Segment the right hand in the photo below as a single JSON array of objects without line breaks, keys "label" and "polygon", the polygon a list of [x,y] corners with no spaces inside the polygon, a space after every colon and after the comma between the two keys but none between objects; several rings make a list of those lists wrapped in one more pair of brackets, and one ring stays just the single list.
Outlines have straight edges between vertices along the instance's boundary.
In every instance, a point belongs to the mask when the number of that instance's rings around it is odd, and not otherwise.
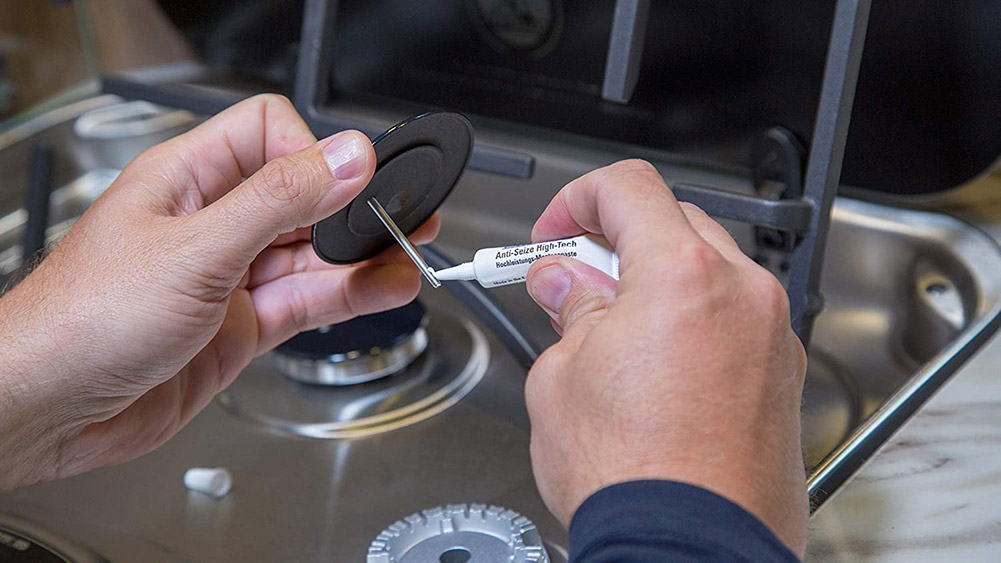
[{"label": "right hand", "polygon": [[545,257],[533,265],[527,280],[530,295],[550,316],[562,339],[541,356],[529,374],[526,391],[532,426],[531,453],[536,480],[546,505],[566,525],[586,498],[605,486],[640,479],[674,480],[700,486],[728,498],[759,518],[799,555],[804,551],[808,508],[800,440],[800,403],[807,361],[802,345],[790,327],[788,298],[777,278],[743,254],[725,229],[692,204],[679,204],[655,168],[642,161],[624,161],[585,175],[562,188],[536,223],[532,241],[560,239],[588,232],[606,236],[622,260],[620,282],[570,257]]}]

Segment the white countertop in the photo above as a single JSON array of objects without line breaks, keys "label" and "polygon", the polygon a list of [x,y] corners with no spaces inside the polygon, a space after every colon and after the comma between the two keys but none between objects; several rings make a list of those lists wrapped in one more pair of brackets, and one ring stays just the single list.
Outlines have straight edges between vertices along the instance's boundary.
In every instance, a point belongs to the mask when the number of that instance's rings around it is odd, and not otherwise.
[{"label": "white countertop", "polygon": [[[837,496],[828,502],[811,520],[807,560],[812,561],[1001,561],[1001,376],[1001,334],[993,338],[920,409]],[[1001,224],[985,227],[993,237],[1001,238]]]}]

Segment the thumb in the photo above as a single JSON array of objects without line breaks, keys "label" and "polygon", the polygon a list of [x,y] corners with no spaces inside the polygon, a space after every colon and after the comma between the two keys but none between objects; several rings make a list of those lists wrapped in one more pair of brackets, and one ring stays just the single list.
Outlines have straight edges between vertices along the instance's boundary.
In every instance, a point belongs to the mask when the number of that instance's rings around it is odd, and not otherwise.
[{"label": "thumb", "polygon": [[344,131],[319,141],[297,152],[271,160],[250,177],[217,201],[193,215],[210,234],[208,238],[224,256],[215,256],[226,263],[244,268],[279,235],[313,224],[339,211],[361,192],[373,176],[376,160],[373,146],[366,136],[357,131]]},{"label": "thumb", "polygon": [[601,271],[580,261],[565,257],[552,256],[539,259],[529,270],[526,281],[529,294],[550,316],[555,324],[564,333],[564,341],[576,341],[583,338],[603,315],[608,305],[616,295],[617,282],[613,278]]}]

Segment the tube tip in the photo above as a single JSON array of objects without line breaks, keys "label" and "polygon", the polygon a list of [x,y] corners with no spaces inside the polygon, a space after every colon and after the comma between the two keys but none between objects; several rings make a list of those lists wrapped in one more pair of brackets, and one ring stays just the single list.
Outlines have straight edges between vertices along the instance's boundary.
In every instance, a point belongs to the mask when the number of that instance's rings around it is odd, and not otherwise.
[{"label": "tube tip", "polygon": [[476,279],[474,266],[472,262],[468,262],[459,265],[441,270],[435,272],[435,276],[438,280],[443,281],[470,280]]}]

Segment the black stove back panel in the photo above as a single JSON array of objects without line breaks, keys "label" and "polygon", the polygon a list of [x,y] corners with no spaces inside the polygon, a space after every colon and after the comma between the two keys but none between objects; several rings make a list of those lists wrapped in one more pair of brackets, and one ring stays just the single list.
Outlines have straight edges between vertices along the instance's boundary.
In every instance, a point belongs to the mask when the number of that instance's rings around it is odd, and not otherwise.
[{"label": "black stove back panel", "polygon": [[[638,84],[628,105],[602,101],[601,91],[615,0],[338,0],[331,104],[343,100],[438,107],[735,164],[747,164],[750,142],[769,126],[783,125],[805,141],[811,136],[834,1],[768,0],[737,2],[731,0],[651,1]],[[953,2],[915,2],[911,0],[874,0],[842,175],[844,184],[899,193],[924,193],[956,186],[987,169],[1001,153],[1000,100],[995,94],[1001,87],[1001,3],[994,0],[957,0]],[[284,0],[172,0],[161,5],[204,50],[207,60],[273,75],[293,50],[298,37],[289,23],[301,14],[301,3]],[[271,58],[249,44],[275,46]],[[202,6],[196,17],[190,17],[191,6]]]},{"label": "black stove back panel", "polygon": [[[652,2],[638,86],[628,105],[604,101],[601,95],[615,0],[582,2],[473,0],[432,2],[351,0],[340,2],[335,47],[334,90],[344,96],[371,94],[451,108],[477,114],[677,152],[694,152],[703,157],[742,161],[748,141],[769,126],[780,122],[808,138],[814,115],[833,3],[826,10],[806,9],[796,3],[735,3],[728,0],[702,0],[698,2]],[[795,96],[775,96],[778,91],[795,92]]]}]

